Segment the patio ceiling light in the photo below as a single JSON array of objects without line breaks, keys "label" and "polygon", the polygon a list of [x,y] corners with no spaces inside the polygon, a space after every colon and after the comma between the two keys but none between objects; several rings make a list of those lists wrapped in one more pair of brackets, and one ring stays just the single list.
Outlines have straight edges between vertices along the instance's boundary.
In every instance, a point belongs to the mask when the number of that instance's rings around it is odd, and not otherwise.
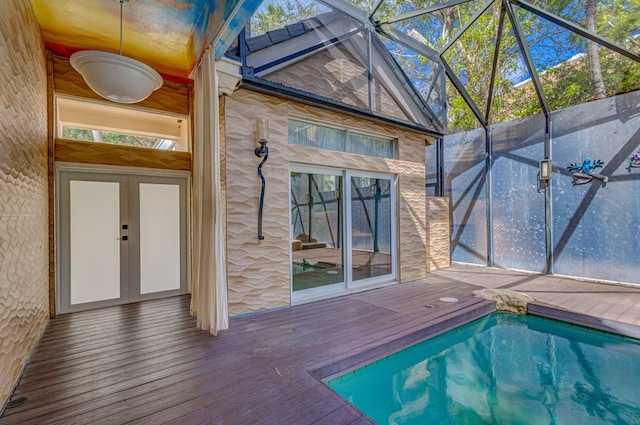
[{"label": "patio ceiling light", "polygon": [[145,99],[155,90],[161,87],[163,83],[162,77],[152,68],[134,59],[122,55],[122,37],[123,3],[128,3],[130,0],[114,0],[120,3],[120,54],[93,50],[79,51],[70,56],[71,66],[82,75],[88,86],[95,92],[106,99],[119,103],[136,103]]}]

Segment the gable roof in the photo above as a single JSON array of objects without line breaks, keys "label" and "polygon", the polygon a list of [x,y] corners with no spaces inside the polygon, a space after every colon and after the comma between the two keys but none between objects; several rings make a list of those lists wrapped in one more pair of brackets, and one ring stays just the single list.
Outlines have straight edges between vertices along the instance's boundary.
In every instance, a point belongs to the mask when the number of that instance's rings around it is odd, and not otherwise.
[{"label": "gable roof", "polygon": [[[383,115],[395,120],[417,124],[435,132],[444,133],[445,127],[430,110],[425,101],[407,77],[383,43],[372,33],[371,54],[372,71],[371,94],[367,91],[369,52],[367,32],[362,23],[337,11],[331,11],[245,40],[247,66],[251,68],[256,78],[274,82],[286,87],[368,110],[373,114]],[[239,49],[236,45],[230,53],[238,56]]]}]

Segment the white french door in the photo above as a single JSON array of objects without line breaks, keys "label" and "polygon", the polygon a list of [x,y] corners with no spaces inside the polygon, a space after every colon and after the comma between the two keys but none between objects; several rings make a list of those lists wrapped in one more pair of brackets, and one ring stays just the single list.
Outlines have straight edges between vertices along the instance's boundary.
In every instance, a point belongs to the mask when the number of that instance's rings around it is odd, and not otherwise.
[{"label": "white french door", "polygon": [[114,174],[77,171],[60,171],[59,176],[59,248],[58,311],[63,313],[115,305],[178,294],[186,292],[187,270],[187,206],[188,198],[186,177],[168,177]]}]

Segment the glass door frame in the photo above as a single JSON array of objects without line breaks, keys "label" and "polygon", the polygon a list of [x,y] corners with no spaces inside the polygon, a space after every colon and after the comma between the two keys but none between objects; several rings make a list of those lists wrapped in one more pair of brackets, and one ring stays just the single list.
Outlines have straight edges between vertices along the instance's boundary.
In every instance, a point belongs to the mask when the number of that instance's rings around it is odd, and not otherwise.
[{"label": "glass door frame", "polygon": [[392,174],[355,170],[345,170],[344,184],[346,187],[344,199],[351,201],[352,197],[352,188],[351,181],[352,177],[361,177],[390,180],[390,207],[391,217],[389,218],[391,226],[390,233],[390,255],[391,273],[389,274],[357,280],[353,280],[352,241],[352,208],[345,208],[345,248],[348,252],[347,258],[348,268],[346,275],[348,289],[364,287],[368,287],[373,285],[386,283],[397,280],[397,264],[398,260],[397,239],[397,207],[396,196],[397,176]]},{"label": "glass door frame", "polygon": [[[386,173],[317,166],[313,166],[291,163],[289,169],[289,206],[291,206],[292,199],[291,192],[291,173],[296,172],[310,174],[341,176],[342,184],[340,190],[339,208],[341,208],[341,220],[342,236],[341,243],[342,249],[344,281],[340,283],[317,287],[299,291],[293,291],[293,272],[292,268],[293,256],[293,250],[290,248],[290,259],[289,263],[291,299],[292,304],[345,294],[355,291],[393,283],[397,283],[398,270],[397,227],[397,175]],[[390,236],[391,273],[390,274],[354,281],[352,274],[352,243],[351,208],[347,206],[347,202],[351,200],[351,177],[364,177],[390,180],[390,208],[391,214],[390,221],[391,225]],[[288,224],[290,229],[290,241],[295,239],[292,226],[292,212],[290,207]]]},{"label": "glass door frame", "polygon": [[[74,166],[70,164],[56,166],[57,180],[55,202],[56,242],[56,287],[55,305],[57,314],[88,310],[188,293],[190,286],[190,177],[188,173],[180,172],[155,172],[151,170],[139,170],[117,167],[104,168]],[[129,225],[126,233],[129,239],[127,243],[120,243],[120,298],[71,305],[70,269],[70,184],[71,180],[115,182],[120,183],[120,225],[125,223]],[[143,294],[140,293],[140,282],[139,187],[140,183],[161,184],[177,184],[180,188],[180,273],[180,289]],[[123,235],[122,228],[118,232]]]},{"label": "glass door frame", "polygon": [[[292,303],[301,300],[329,294],[344,292],[347,288],[346,283],[347,279],[346,272],[346,261],[345,232],[344,225],[345,221],[344,214],[340,214],[340,222],[339,226],[343,229],[340,243],[342,248],[341,251],[343,262],[343,278],[342,282],[316,287],[298,291],[293,291],[293,271],[292,267],[293,259],[293,251],[291,248],[289,265],[290,269],[290,283]],[[345,182],[343,170],[324,167],[291,165],[289,172],[289,207],[292,203],[291,178],[291,173],[296,172],[306,174],[340,176],[342,182],[339,190],[341,195],[338,204],[338,208],[344,211],[344,190]],[[293,234],[292,217],[291,207],[288,221],[290,232],[290,240],[295,240],[295,235]]]}]

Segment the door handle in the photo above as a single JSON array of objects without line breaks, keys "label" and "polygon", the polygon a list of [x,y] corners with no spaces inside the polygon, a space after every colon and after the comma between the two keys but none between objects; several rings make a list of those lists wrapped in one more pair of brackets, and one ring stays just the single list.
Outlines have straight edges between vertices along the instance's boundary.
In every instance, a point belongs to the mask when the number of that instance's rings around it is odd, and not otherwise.
[{"label": "door handle", "polygon": [[117,240],[121,240],[126,241],[128,240],[128,236],[123,236],[118,238],[117,239]]}]

